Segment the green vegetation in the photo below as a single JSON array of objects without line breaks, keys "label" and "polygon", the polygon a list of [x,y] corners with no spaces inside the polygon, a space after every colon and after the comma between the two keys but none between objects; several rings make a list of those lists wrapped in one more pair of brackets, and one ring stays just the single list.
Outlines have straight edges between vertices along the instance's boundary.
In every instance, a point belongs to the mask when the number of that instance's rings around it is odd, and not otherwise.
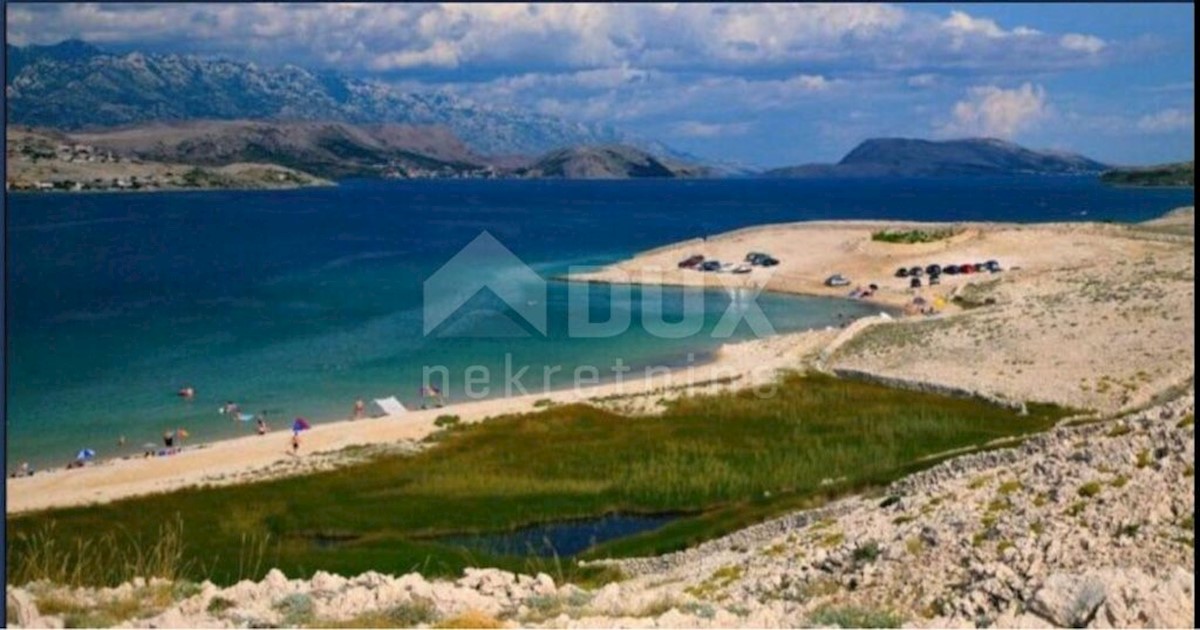
[{"label": "green vegetation", "polygon": [[[387,609],[368,612],[346,620],[337,621],[329,620],[321,620],[314,626],[324,628],[414,628],[423,624],[430,624],[437,621],[437,610],[432,601],[422,598],[415,598],[410,601]],[[482,628],[499,627],[494,625],[448,625],[455,622],[461,624],[469,618],[464,615],[457,618],[446,621],[447,625],[439,625],[439,627],[478,627]]]},{"label": "green vegetation", "polygon": [[350,576],[368,570],[400,574],[417,569],[428,576],[458,575],[465,566],[495,566],[516,571],[541,571],[579,583],[611,578],[611,569],[549,559],[490,555],[438,541],[441,535],[507,531],[525,525],[615,513],[678,513],[686,515],[657,530],[600,545],[581,556],[591,558],[652,554],[679,549],[790,510],[819,506],[830,498],[875,487],[943,461],[950,451],[986,444],[997,438],[1045,430],[1066,411],[1037,406],[1026,416],[979,402],[900,390],[819,375],[784,376],[773,396],[762,397],[751,391],[681,399],[669,404],[662,416],[632,418],[582,405],[560,405],[541,411],[461,425],[417,455],[378,454],[368,461],[331,471],[228,487],[192,488],[165,495],[9,518],[8,579],[18,585],[44,577],[66,584],[115,584],[140,575],[231,583],[243,578],[260,578],[273,566],[293,577],[310,576],[319,569]]},{"label": "green vegetation", "polygon": [[1081,485],[1077,491],[1078,495],[1085,498],[1090,498],[1098,495],[1102,489],[1102,484],[1096,481],[1092,481]]},{"label": "green vegetation", "polygon": [[1100,178],[1102,182],[1115,185],[1136,186],[1194,186],[1194,162],[1182,162],[1143,168],[1133,168],[1109,170],[1101,174]]},{"label": "green vegetation", "polygon": [[898,628],[905,622],[904,618],[890,611],[882,610],[874,610],[847,606],[849,607],[826,607],[816,610],[808,619],[811,625],[818,626],[832,626],[842,628]]},{"label": "green vegetation", "polygon": [[933,242],[948,239],[962,232],[959,228],[941,228],[943,229],[929,230],[916,229],[908,230],[880,230],[872,233],[872,240],[881,242],[911,244]]}]

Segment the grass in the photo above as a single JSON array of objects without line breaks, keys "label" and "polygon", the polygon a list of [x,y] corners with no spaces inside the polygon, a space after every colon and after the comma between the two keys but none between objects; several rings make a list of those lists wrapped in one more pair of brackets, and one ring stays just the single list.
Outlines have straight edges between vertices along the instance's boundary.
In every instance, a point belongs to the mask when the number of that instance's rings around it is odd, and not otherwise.
[{"label": "grass", "polygon": [[1102,490],[1101,482],[1093,481],[1081,485],[1077,491],[1078,495],[1084,498],[1091,498],[1098,495]]},{"label": "grass", "polygon": [[[325,628],[412,628],[424,624],[432,624],[438,621],[437,608],[430,599],[414,598],[413,600],[384,609],[366,612],[345,620],[319,620],[314,626]],[[458,628],[475,627],[490,628],[499,626],[485,625],[474,626],[464,625],[442,625],[438,623],[439,627]],[[462,623],[475,617],[467,617],[468,613],[442,623],[458,622]],[[482,615],[478,620],[483,622]]]},{"label": "grass", "polygon": [[[670,403],[661,416],[632,418],[582,405],[567,405],[460,426],[417,455],[380,454],[367,461],[331,471],[236,486],[188,489],[162,496],[129,499],[109,504],[36,513],[9,519],[8,578],[15,585],[46,577],[65,584],[112,585],[139,574],[229,584],[244,578],[260,578],[272,566],[294,577],[310,577],[317,569],[350,576],[369,570],[399,574],[415,570],[431,576],[456,576],[467,566],[491,566],[525,572],[530,559],[468,551],[436,540],[441,535],[508,531],[525,525],[615,513],[679,513],[687,515],[655,531],[603,544],[581,555],[585,558],[620,557],[673,551],[794,509],[812,508],[841,495],[877,487],[945,460],[936,454],[1048,428],[1067,411],[1038,406],[1027,416],[972,400],[949,398],[818,375],[786,375],[771,398],[750,391],[684,398]],[[563,562],[555,579],[587,581],[605,569]],[[821,485],[825,478],[845,478],[839,484]],[[165,532],[161,523],[178,523]]]},{"label": "grass", "polygon": [[823,607],[812,613],[808,619],[809,625],[818,626],[830,626],[842,628],[898,628],[905,622],[904,618],[890,611],[870,609],[850,606],[843,607]]},{"label": "grass", "polygon": [[928,230],[917,229],[907,230],[880,230],[872,233],[872,240],[880,242],[910,244],[933,242],[948,239],[960,233],[962,229],[952,228],[942,228],[944,229]]}]

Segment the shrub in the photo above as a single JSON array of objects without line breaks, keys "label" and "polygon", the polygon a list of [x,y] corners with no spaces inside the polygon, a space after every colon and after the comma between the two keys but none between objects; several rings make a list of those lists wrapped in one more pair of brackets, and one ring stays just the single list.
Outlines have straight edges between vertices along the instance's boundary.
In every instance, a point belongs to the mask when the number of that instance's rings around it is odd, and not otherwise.
[{"label": "shrub", "polygon": [[437,417],[434,422],[435,426],[444,428],[458,425],[460,421],[460,417],[456,415],[444,414]]},{"label": "shrub", "polygon": [[854,549],[852,556],[855,562],[862,563],[874,562],[882,552],[879,545],[875,540],[870,540]]},{"label": "shrub", "polygon": [[214,596],[209,602],[205,610],[211,615],[217,615],[235,606],[234,602],[226,598],[219,596]]},{"label": "shrub", "polygon": [[486,629],[504,628],[504,622],[482,612],[474,610],[468,610],[466,612],[439,622],[433,627],[438,628]]},{"label": "shrub", "polygon": [[1087,498],[1091,498],[1097,495],[1101,492],[1102,488],[1101,483],[1094,481],[1083,484],[1078,488],[1077,493],[1082,497]]},{"label": "shrub", "polygon": [[961,229],[951,228],[941,228],[943,229],[929,230],[916,229],[908,230],[882,230],[872,233],[872,240],[880,242],[909,244],[933,242],[950,238],[960,233]]},{"label": "shrub", "polygon": [[1015,480],[1002,483],[998,488],[998,493],[1005,496],[1012,494],[1022,489],[1023,487],[1022,482]]}]

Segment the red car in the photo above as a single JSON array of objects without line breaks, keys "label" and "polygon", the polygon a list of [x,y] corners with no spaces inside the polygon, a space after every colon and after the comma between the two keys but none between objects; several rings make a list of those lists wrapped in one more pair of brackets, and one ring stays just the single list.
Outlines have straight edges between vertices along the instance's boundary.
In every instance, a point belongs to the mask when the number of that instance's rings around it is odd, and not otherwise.
[{"label": "red car", "polygon": [[678,267],[681,269],[694,269],[704,261],[704,257],[701,255],[693,255],[678,263]]}]

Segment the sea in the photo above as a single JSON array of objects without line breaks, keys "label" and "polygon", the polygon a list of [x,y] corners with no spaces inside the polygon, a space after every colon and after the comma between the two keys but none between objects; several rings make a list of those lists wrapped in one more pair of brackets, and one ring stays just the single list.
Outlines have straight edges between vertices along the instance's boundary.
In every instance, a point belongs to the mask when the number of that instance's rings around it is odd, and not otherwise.
[{"label": "sea", "polygon": [[[581,372],[602,381],[660,366],[682,369],[703,363],[721,344],[765,334],[745,316],[731,332],[719,324],[732,309],[762,314],[776,333],[834,325],[879,309],[847,300],[709,290],[698,312],[684,289],[664,289],[662,295],[558,280],[572,268],[603,265],[647,249],[757,224],[826,219],[892,219],[952,221],[1141,221],[1193,202],[1194,190],[1105,187],[1089,176],[901,180],[681,180],[583,181],[505,180],[344,181],[335,187],[290,190],[6,195],[6,451],[9,467],[22,460],[41,468],[64,465],[84,448],[101,458],[135,456],[170,432],[185,427],[191,444],[252,433],[255,427],[220,411],[231,400],[247,415],[264,414],[273,427],[289,426],[296,416],[318,423],[348,418],[355,400],[394,397],[410,409],[439,402],[424,385],[432,381],[448,414],[465,399],[570,387]],[[593,321],[629,319],[616,332],[581,336],[571,327],[582,308]],[[699,316],[698,328],[685,335],[663,335],[658,324],[681,322]],[[196,389],[192,401],[176,395],[183,386]],[[430,328],[430,305],[443,317]]]}]

